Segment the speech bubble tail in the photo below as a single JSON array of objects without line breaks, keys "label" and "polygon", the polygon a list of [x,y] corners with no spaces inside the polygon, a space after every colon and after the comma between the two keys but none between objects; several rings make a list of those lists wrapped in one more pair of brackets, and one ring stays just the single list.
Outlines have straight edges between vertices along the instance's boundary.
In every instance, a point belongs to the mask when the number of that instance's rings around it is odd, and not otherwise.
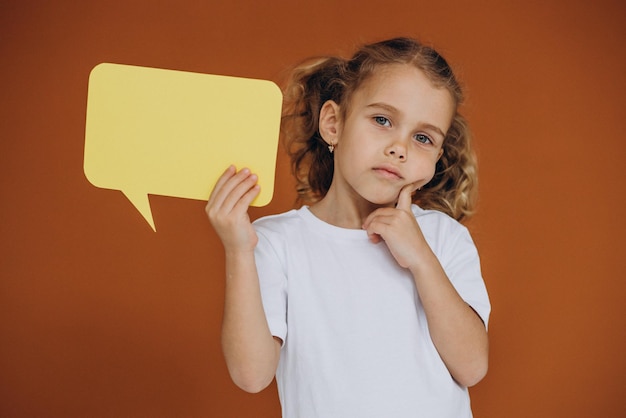
[{"label": "speech bubble tail", "polygon": [[151,227],[155,233],[156,231],[156,227],[153,218],[149,200],[147,193],[134,193],[127,190],[122,190],[122,192],[128,199],[133,205],[141,214]]}]

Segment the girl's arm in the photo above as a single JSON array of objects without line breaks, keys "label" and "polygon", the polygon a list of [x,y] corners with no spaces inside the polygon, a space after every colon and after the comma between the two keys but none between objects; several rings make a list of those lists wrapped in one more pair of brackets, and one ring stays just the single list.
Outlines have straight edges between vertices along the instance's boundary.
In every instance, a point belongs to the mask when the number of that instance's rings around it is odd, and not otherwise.
[{"label": "girl's arm", "polygon": [[425,249],[424,254],[420,256],[419,262],[408,268],[413,275],[420,298],[426,314],[431,338],[453,378],[460,384],[467,387],[475,385],[486,375],[488,367],[488,338],[485,326],[478,314],[461,298],[451,283],[436,257],[430,249]]},{"label": "girl's arm", "polygon": [[462,386],[473,386],[485,376],[488,368],[488,338],[486,329],[481,319],[469,305],[461,298],[448,278],[439,261],[428,245],[410,208],[411,202],[412,186],[402,189],[396,208],[382,208],[375,211],[367,218],[363,226],[371,236],[373,241],[384,240],[398,263],[411,271],[427,318],[431,338],[438,352],[452,376]]},{"label": "girl's arm", "polygon": [[259,281],[253,252],[258,240],[247,213],[249,205],[259,192],[257,177],[245,169],[238,172],[232,165],[225,172],[218,181],[207,204],[206,211],[213,226],[224,246],[226,259],[225,305],[222,329],[222,346],[227,366],[234,383],[245,391],[256,393],[267,387],[275,375],[280,353],[281,341],[271,335],[262,304]]}]

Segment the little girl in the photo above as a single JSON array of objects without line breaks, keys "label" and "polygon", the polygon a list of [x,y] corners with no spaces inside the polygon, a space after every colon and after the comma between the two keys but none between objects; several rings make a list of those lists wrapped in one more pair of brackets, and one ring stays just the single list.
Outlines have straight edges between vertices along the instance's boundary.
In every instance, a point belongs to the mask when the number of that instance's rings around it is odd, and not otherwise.
[{"label": "little girl", "polygon": [[462,99],[461,90],[448,64],[437,52],[410,39],[400,38],[364,46],[351,59],[329,58],[314,59],[297,67],[286,90],[282,132],[291,156],[300,196],[308,206],[260,219],[251,225],[246,209],[259,192],[256,176],[247,169],[228,168],[218,181],[207,204],[207,215],[224,245],[226,258],[226,288],[222,338],[224,355],[233,381],[244,390],[258,393],[276,377],[284,417],[429,417],[472,417],[467,387],[477,384],[486,374],[488,361],[487,322],[491,308],[480,270],[478,253],[466,228],[457,222],[471,214],[476,182],[476,170],[467,125],[457,109]]}]

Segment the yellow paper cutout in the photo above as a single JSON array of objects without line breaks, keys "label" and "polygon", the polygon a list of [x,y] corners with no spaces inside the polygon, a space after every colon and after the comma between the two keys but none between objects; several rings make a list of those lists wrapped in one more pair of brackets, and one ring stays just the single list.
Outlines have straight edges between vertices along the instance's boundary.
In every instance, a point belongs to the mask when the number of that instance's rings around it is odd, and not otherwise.
[{"label": "yellow paper cutout", "polygon": [[156,232],[155,226],[147,194],[203,200],[207,200],[214,185],[221,173],[232,163],[238,168],[247,167],[258,175],[261,192],[251,205],[263,206],[269,203],[273,195],[282,98],[281,90],[271,81],[195,73],[125,65],[104,63],[96,66],[90,74],[87,107],[84,164],[85,176],[94,186],[122,191]]}]

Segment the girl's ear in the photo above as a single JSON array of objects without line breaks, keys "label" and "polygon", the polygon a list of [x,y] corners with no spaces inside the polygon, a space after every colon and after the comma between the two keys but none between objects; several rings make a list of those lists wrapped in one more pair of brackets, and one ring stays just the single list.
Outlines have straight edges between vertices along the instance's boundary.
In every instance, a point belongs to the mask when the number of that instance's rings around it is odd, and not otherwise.
[{"label": "girl's ear", "polygon": [[324,141],[329,145],[336,145],[338,140],[338,135],[340,128],[340,109],[338,104],[331,100],[327,100],[323,105],[320,111],[319,122],[319,132]]}]

